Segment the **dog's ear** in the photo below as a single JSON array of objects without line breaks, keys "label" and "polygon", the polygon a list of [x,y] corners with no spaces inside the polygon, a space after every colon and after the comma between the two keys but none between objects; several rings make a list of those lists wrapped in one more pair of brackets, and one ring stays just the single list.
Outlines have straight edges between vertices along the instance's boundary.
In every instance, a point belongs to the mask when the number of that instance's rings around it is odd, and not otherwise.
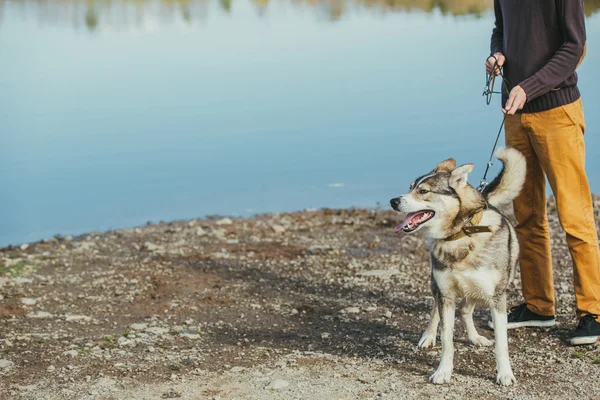
[{"label": "dog's ear", "polygon": [[434,172],[450,172],[456,168],[456,163],[455,159],[451,158],[447,159],[447,160],[443,161],[439,164],[438,164],[434,170]]},{"label": "dog's ear", "polygon": [[450,186],[454,189],[460,189],[466,186],[468,182],[468,176],[472,171],[474,167],[474,164],[466,164],[457,168],[452,171],[449,181]]}]

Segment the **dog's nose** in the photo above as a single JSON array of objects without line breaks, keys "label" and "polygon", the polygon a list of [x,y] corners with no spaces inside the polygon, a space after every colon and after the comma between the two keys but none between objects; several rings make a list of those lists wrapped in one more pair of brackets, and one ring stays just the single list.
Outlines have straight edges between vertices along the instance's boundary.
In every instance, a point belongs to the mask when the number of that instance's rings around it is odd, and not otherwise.
[{"label": "dog's nose", "polygon": [[394,198],[390,200],[391,207],[395,209],[399,206],[400,202],[399,198]]}]

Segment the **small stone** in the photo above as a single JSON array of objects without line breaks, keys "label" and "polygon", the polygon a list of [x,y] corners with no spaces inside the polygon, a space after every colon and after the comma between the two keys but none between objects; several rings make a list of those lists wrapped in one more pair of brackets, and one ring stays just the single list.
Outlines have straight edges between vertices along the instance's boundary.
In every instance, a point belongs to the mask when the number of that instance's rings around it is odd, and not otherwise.
[{"label": "small stone", "polygon": [[386,318],[388,318],[388,319],[392,317],[392,312],[390,311],[386,311],[383,316]]},{"label": "small stone", "polygon": [[169,330],[168,328],[156,327],[149,327],[151,328],[146,328],[145,331],[146,332],[156,335],[163,335],[169,332]]},{"label": "small stone", "polygon": [[229,218],[224,218],[215,222],[216,225],[230,225],[234,222]]},{"label": "small stone", "polygon": [[294,308],[294,309],[291,310],[291,315],[296,315],[300,312],[298,310]]},{"label": "small stone", "polygon": [[27,243],[23,244],[20,246],[20,250],[24,251],[25,250],[29,247],[29,244],[25,244]]},{"label": "small stone", "polygon": [[31,298],[22,298],[21,301],[22,304],[27,305],[29,306],[34,305],[37,303],[37,299]]},{"label": "small stone", "polygon": [[135,323],[137,324],[132,324],[131,327],[132,330],[141,331],[146,330],[147,328],[147,324],[143,323]]},{"label": "small stone", "polygon": [[278,379],[271,381],[265,388],[265,389],[270,390],[279,390],[289,386],[289,382],[285,380],[279,379]]},{"label": "small stone", "polygon": [[276,234],[281,234],[285,232],[286,230],[286,228],[280,225],[276,224],[275,224],[271,226],[271,227]]},{"label": "small stone", "polygon": [[246,368],[239,366],[235,366],[231,368],[230,371],[235,373],[242,372],[246,369]]},{"label": "small stone", "polygon": [[182,331],[179,335],[180,337],[185,338],[192,340],[195,340],[200,339],[200,335],[196,332],[190,331]]},{"label": "small stone", "polygon": [[75,349],[67,351],[66,351],[61,354],[64,356],[76,357],[78,354],[77,350],[73,350]]},{"label": "small stone", "polygon": [[67,315],[65,319],[66,322],[81,321],[91,321],[92,318],[88,316],[82,315]]},{"label": "small stone", "polygon": [[86,375],[85,378],[86,382],[90,382],[91,381],[91,377],[90,375]]},{"label": "small stone", "polygon": [[0,368],[9,368],[14,366],[14,362],[13,362],[9,360],[4,359],[0,359]]},{"label": "small stone", "polygon": [[359,314],[360,312],[360,308],[358,307],[348,307],[341,310],[340,309],[340,313],[347,314]]},{"label": "small stone", "polygon": [[155,348],[151,346],[150,345],[147,349],[147,351],[151,353],[155,352]]},{"label": "small stone", "polygon": [[202,227],[198,227],[197,229],[196,227],[196,235],[199,236],[203,236],[207,234],[207,233]]},{"label": "small stone", "polygon": [[53,315],[47,312],[43,311],[40,311],[36,312],[31,312],[27,314],[28,319],[29,318],[40,319],[52,318],[54,316]]},{"label": "small stone", "polygon": [[162,249],[161,246],[155,244],[147,241],[147,242],[144,243],[144,247],[148,250],[154,252],[158,251]]},{"label": "small stone", "polygon": [[321,334],[321,339],[325,340],[330,339],[331,335],[329,334],[331,333],[325,332]]},{"label": "small stone", "polygon": [[132,340],[122,336],[118,338],[118,345],[121,347],[135,347],[136,345],[136,344],[135,340]]},{"label": "small stone", "polygon": [[51,365],[47,367],[46,371],[49,372],[54,372],[56,368],[54,367],[56,366]]}]

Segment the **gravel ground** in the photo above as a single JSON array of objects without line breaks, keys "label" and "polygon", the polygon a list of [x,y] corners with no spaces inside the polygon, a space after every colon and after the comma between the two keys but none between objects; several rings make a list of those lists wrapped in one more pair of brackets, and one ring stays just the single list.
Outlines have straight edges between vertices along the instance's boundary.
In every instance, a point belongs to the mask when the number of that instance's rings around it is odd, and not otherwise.
[{"label": "gravel ground", "polygon": [[[511,360],[518,383],[508,389],[496,386],[493,348],[473,348],[466,343],[462,322],[457,320],[455,370],[451,384],[437,387],[426,381],[439,362],[440,348],[420,350],[415,346],[428,320],[431,304],[427,245],[422,235],[393,234],[393,227],[401,218],[391,212],[378,210],[324,210],[261,216],[251,219],[212,218],[148,225],[141,228],[60,238],[0,250],[0,399],[277,399],[544,398],[597,398],[600,394],[600,348],[593,346],[571,348],[565,341],[575,325],[572,266],[553,202],[549,200],[552,223],[558,327],[509,332]],[[476,311],[476,324],[483,335],[493,339],[493,332],[486,329],[487,310]],[[520,301],[518,275],[508,297],[514,305]],[[596,218],[600,221],[600,198],[595,199]]]}]

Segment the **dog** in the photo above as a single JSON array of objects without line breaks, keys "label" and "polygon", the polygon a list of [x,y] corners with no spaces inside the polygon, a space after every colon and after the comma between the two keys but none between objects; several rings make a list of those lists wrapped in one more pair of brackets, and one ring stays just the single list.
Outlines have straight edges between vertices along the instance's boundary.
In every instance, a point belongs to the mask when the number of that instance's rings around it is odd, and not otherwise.
[{"label": "dog", "polygon": [[489,346],[493,343],[478,333],[473,322],[473,310],[476,305],[488,305],[495,327],[495,352],[498,384],[508,386],[516,382],[510,363],[508,351],[506,299],[507,288],[513,278],[519,255],[519,246],[515,231],[509,220],[497,208],[511,202],[519,193],[525,181],[526,161],[520,152],[512,148],[503,148],[496,155],[503,165],[501,172],[481,193],[467,182],[468,176],[475,165],[467,164],[457,167],[454,158],[442,162],[431,172],[415,180],[411,185],[408,193],[392,199],[390,203],[394,210],[408,214],[402,223],[395,228],[396,232],[413,233],[424,229],[430,243],[431,271],[431,285],[434,301],[430,322],[417,345],[423,349],[435,345],[438,325],[441,320],[441,341],[442,347],[440,364],[429,380],[435,384],[449,383],[453,369],[453,336],[456,302],[462,298],[461,312],[469,341],[476,346]]}]

